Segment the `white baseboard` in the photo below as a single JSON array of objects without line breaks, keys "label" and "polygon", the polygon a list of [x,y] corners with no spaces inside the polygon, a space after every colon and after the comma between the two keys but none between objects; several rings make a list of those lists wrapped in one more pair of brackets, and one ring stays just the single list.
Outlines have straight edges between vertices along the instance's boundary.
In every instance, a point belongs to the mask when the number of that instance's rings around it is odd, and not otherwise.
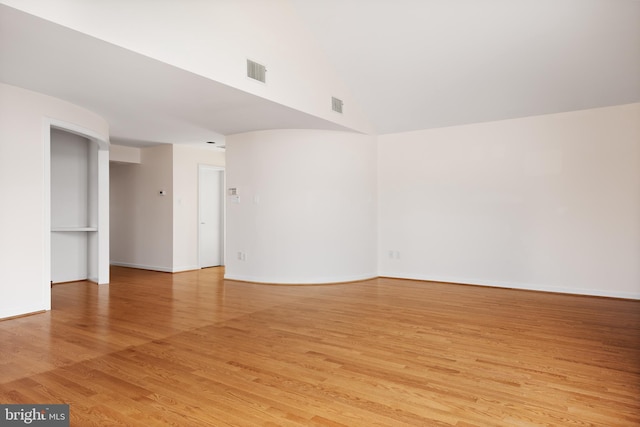
[{"label": "white baseboard", "polygon": [[194,266],[188,266],[174,267],[172,272],[175,273],[187,271],[198,270],[200,269],[200,267],[196,265]]},{"label": "white baseboard", "polygon": [[28,305],[19,307],[13,307],[5,309],[0,310],[0,319],[5,319],[22,316],[40,313],[45,311],[49,311],[51,309],[45,305],[35,304]]},{"label": "white baseboard", "polygon": [[117,262],[111,261],[110,264],[111,265],[124,267],[140,269],[156,271],[172,273],[172,268],[163,267],[159,266],[153,266],[138,264],[131,263]]},{"label": "white baseboard", "polygon": [[630,299],[640,299],[640,293],[633,293],[596,289],[588,289],[573,287],[552,286],[537,284],[522,284],[509,282],[491,281],[457,277],[404,274],[380,272],[378,276],[383,277],[414,280],[440,282],[470,285],[515,289],[558,293],[591,296],[596,296],[617,298]]},{"label": "white baseboard", "polygon": [[277,277],[261,277],[229,274],[225,274],[224,278],[230,280],[242,281],[255,283],[270,284],[295,285],[310,285],[327,284],[351,282],[367,280],[376,278],[377,274],[369,274],[329,277],[318,277],[310,278],[308,277],[296,279]]},{"label": "white baseboard", "polygon": [[139,264],[111,261],[109,265],[118,266],[147,270],[174,273],[193,270],[197,270],[200,268],[197,266],[189,266],[175,267],[167,268],[169,267],[152,266]]}]

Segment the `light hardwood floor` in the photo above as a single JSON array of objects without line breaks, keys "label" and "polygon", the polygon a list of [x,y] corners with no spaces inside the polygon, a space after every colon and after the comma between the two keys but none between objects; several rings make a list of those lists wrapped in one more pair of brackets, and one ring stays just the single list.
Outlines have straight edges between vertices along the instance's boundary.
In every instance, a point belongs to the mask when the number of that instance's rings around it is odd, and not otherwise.
[{"label": "light hardwood floor", "polygon": [[70,403],[72,426],[169,426],[285,426],[289,425],[348,426],[629,426],[640,425],[640,301],[586,297],[392,279],[319,286],[275,286],[223,281],[221,268],[173,274],[113,267],[111,285],[103,286],[80,282],[54,286],[51,312],[0,322],[0,403]]}]

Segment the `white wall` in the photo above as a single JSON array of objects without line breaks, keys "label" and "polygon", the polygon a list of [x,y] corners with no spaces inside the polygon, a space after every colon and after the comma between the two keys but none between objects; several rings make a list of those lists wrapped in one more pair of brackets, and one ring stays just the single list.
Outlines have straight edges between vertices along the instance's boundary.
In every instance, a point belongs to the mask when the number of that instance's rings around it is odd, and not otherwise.
[{"label": "white wall", "polygon": [[[208,78],[359,131],[371,132],[371,126],[344,84],[327,60],[323,51],[309,34],[287,0],[197,1],[172,1],[140,0],[129,2],[125,6],[117,5],[111,0],[93,0],[84,2],[75,0],[44,1],[40,0],[0,0],[4,4]],[[246,58],[267,65],[267,85],[257,82],[246,77]],[[336,96],[346,102],[343,115],[331,111],[331,96]]]},{"label": "white wall", "polygon": [[[227,188],[236,187],[239,193],[240,203],[234,203],[233,197],[227,197],[227,246],[226,277],[232,279],[277,283],[318,283],[357,280],[376,276],[375,250],[376,246],[376,190],[376,153],[374,137],[340,132],[301,130],[273,130],[228,136],[226,142],[226,158]],[[238,252],[245,253],[246,260],[238,260]]]},{"label": "white wall", "polygon": [[62,227],[84,227],[89,226],[89,147],[91,143],[87,138],[59,130],[53,129],[51,133],[51,148],[50,152],[51,160],[51,185],[52,189],[51,198],[51,228]]},{"label": "white wall", "polygon": [[49,123],[51,119],[67,122],[93,131],[106,141],[108,140],[108,125],[102,118],[84,109],[60,100],[5,84],[0,84],[0,191],[4,199],[0,213],[0,291],[0,318],[18,315],[50,308],[50,263],[48,251],[50,219],[48,194],[49,178],[45,173],[49,152],[44,142],[49,140]]},{"label": "white wall", "polygon": [[379,275],[588,294],[640,298],[640,103],[614,107],[383,136],[379,136]]},{"label": "white wall", "polygon": [[174,145],[173,154],[173,271],[179,271],[190,270],[199,268],[198,254],[198,164],[224,167],[225,163],[225,152],[185,145]]},{"label": "white wall", "polygon": [[112,161],[124,163],[133,163],[137,164],[141,163],[141,149],[137,147],[131,147],[112,144],[111,143],[109,153],[109,160]]},{"label": "white wall", "polygon": [[[173,270],[173,145],[166,144],[141,149],[141,164],[130,164],[110,163],[110,177],[111,257],[111,264],[169,272]],[[163,189],[167,194],[162,196],[158,193]]]}]

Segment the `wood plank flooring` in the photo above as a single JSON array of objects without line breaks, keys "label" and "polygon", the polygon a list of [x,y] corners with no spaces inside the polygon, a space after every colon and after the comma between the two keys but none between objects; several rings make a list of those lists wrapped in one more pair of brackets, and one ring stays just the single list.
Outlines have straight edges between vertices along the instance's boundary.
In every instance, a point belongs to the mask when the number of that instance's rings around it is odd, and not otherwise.
[{"label": "wood plank flooring", "polygon": [[393,279],[378,279],[346,284],[315,286],[275,286],[223,281],[221,268],[172,274],[113,267],[111,285],[102,286],[81,282],[54,286],[51,312],[0,322],[0,403],[70,403],[71,426],[405,426],[640,426],[640,301],[564,295]]}]

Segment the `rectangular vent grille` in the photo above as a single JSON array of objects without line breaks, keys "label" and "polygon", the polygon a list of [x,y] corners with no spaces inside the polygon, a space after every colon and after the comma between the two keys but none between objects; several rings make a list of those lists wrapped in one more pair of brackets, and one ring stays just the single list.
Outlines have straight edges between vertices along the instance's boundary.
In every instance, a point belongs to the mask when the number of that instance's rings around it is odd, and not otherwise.
[{"label": "rectangular vent grille", "polygon": [[247,59],[247,77],[257,80],[261,82],[266,83],[266,67],[263,65],[253,61]]},{"label": "rectangular vent grille", "polygon": [[343,113],[343,101],[337,98],[333,97],[332,98],[332,110],[339,113]]}]

